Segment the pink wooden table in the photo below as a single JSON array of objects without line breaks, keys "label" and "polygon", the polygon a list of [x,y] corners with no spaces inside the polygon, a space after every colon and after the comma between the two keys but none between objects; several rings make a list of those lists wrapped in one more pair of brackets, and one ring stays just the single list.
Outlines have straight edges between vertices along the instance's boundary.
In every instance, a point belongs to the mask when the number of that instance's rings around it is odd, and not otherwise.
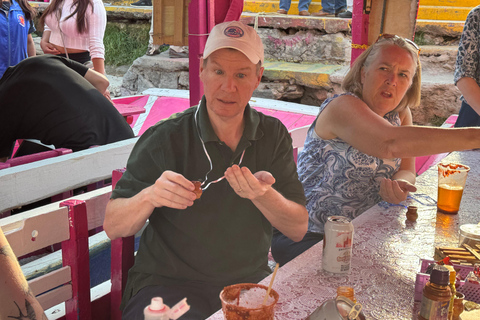
[{"label": "pink wooden table", "polygon": [[[437,196],[437,169],[433,166],[417,179],[418,190],[413,196],[423,203],[410,199],[404,204],[418,206],[419,219],[414,223],[405,220],[405,207],[376,205],[357,218],[353,220],[355,231],[351,273],[347,275],[335,275],[323,271],[321,267],[323,241],[316,245],[278,270],[273,287],[279,293],[280,297],[276,310],[275,320],[289,320],[304,319],[326,300],[335,297],[337,287],[341,285],[354,286],[356,298],[362,305],[367,319],[416,319],[419,304],[414,302],[414,291],[416,274],[419,270],[419,261],[423,258],[433,259],[435,246],[458,246],[458,227],[464,223],[479,223],[480,194],[477,189],[480,185],[480,150],[451,153],[444,161],[459,162],[470,166],[471,170],[468,176],[459,214],[455,215],[447,215],[436,212],[436,206],[428,204],[420,194],[425,194],[436,200]],[[212,320],[224,319],[221,310],[207,319]],[[267,286],[270,281],[270,276],[260,282]]]},{"label": "pink wooden table", "polygon": [[[157,96],[153,94],[149,95],[143,95],[124,98],[112,99],[121,113],[122,111],[134,110],[133,118],[130,124],[134,130],[135,135],[141,135],[147,129],[159,121],[167,118],[174,114],[185,110],[191,106],[188,97]],[[268,108],[256,106],[255,102],[251,102],[251,106],[257,110],[267,115],[275,117],[282,121],[289,131],[296,128],[311,124],[315,120],[316,116],[295,111],[289,111],[277,110],[274,108]],[[140,113],[139,110],[145,110]]]}]

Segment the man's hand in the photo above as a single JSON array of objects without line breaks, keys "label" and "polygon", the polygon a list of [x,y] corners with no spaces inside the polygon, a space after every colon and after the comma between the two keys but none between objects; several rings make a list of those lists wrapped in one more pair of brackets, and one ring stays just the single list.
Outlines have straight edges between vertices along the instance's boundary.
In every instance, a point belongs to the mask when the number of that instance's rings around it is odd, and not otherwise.
[{"label": "man's hand", "polygon": [[383,200],[393,204],[398,204],[403,201],[407,198],[409,192],[414,192],[418,189],[409,182],[405,180],[399,179],[397,180],[385,179],[381,181],[379,193]]},{"label": "man's hand", "polygon": [[275,178],[268,172],[264,171],[260,171],[254,174],[246,167],[241,168],[237,165],[233,165],[233,166],[227,169],[225,173],[225,176],[230,185],[234,190],[240,197],[245,198],[252,200],[256,198],[264,195],[271,187],[275,182]]},{"label": "man's hand", "polygon": [[147,195],[150,203],[155,207],[160,207],[164,206],[176,209],[185,209],[190,206],[192,206],[197,195],[194,193],[195,187],[193,183],[180,174],[170,171],[165,171],[148,190]]}]

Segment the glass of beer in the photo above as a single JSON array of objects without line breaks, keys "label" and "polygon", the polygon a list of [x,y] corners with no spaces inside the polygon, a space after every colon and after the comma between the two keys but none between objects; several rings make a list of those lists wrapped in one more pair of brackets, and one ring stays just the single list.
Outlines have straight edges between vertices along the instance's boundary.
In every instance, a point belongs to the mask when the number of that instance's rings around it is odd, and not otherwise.
[{"label": "glass of beer", "polygon": [[441,162],[438,166],[438,187],[437,210],[439,212],[450,214],[457,214],[459,210],[467,175],[470,169],[468,166],[460,164],[452,163],[445,164]]},{"label": "glass of beer", "polygon": [[265,297],[267,293],[268,287],[259,284],[247,283],[241,283],[225,287],[220,294],[223,312],[225,320],[274,320],[274,308],[279,298],[278,293],[273,289],[270,290],[268,297],[265,302]]}]

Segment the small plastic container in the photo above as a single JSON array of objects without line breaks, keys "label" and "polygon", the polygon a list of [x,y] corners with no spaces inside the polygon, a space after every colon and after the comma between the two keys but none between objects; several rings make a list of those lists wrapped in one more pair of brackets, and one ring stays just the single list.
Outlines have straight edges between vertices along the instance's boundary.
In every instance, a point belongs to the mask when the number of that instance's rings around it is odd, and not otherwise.
[{"label": "small plastic container", "polygon": [[473,248],[476,248],[476,244],[480,244],[480,224],[464,224],[459,227],[460,231],[459,232],[459,247],[462,247],[463,244],[467,244]]}]

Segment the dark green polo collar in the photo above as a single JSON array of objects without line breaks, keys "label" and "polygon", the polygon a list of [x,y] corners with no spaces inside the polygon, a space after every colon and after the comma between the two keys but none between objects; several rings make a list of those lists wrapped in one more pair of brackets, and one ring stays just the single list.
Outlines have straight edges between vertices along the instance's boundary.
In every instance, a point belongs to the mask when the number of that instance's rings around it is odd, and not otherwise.
[{"label": "dark green polo collar", "polygon": [[[250,141],[253,140],[257,140],[263,137],[264,133],[259,127],[260,119],[258,112],[247,104],[244,113],[245,122],[245,126],[243,134],[242,139],[244,138]],[[206,107],[206,101],[205,96],[203,96],[200,103],[200,108],[198,111],[198,127],[200,131],[202,138],[204,142],[208,142],[212,141],[216,142],[220,142],[218,138],[211,125]]]}]

